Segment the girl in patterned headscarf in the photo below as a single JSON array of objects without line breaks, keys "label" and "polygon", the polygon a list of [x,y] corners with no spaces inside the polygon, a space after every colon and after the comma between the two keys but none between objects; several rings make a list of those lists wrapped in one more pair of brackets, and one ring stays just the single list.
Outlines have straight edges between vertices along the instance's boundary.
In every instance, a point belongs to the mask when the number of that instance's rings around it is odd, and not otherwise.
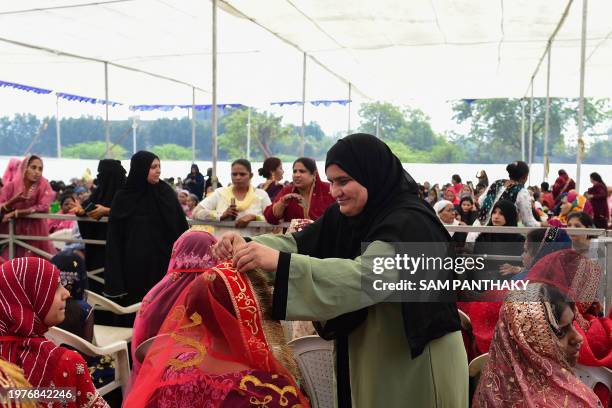
[{"label": "girl in patterned headscarf", "polygon": [[601,404],[594,392],[573,373],[583,339],[573,324],[575,309],[574,304],[556,288],[538,283],[528,284],[526,291],[510,292],[500,312],[500,318],[496,327],[494,339],[489,352],[489,359],[483,370],[473,403],[474,408],[515,407],[600,407]]},{"label": "girl in patterned headscarf", "polygon": [[58,402],[53,404],[53,408],[91,408],[107,408],[107,404],[97,392],[93,384],[85,362],[78,353],[56,345],[44,337],[49,328],[64,321],[66,301],[71,294],[60,284],[60,271],[48,261],[38,258],[17,258],[0,265],[0,302],[3,306],[0,310],[0,357],[22,368],[27,381],[34,387],[71,387],[76,389],[76,400],[63,405]]}]

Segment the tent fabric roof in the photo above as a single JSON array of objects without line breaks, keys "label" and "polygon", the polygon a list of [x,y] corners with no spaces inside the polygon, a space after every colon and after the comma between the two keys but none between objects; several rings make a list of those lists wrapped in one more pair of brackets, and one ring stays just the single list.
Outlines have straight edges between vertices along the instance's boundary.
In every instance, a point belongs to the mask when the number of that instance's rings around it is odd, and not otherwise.
[{"label": "tent fabric roof", "polygon": [[[226,103],[259,104],[275,101],[301,99],[303,54],[293,44],[324,65],[336,76],[309,59],[307,73],[307,99],[343,99],[347,97],[347,85],[340,77],[354,84],[353,99],[360,94],[372,99],[403,103],[419,98],[453,99],[526,96],[530,78],[568,4],[568,0],[411,0],[336,0],[332,1],[316,0],[219,0],[218,21],[218,100]],[[83,5],[88,0],[14,0],[0,3],[0,79],[97,98],[104,98],[104,68],[101,62],[82,60],[19,46],[15,42],[34,45],[115,63],[173,78],[198,87],[196,103],[210,103],[211,77],[211,2],[195,0],[99,0],[93,5]],[[612,3],[608,0],[589,0],[585,95],[596,97],[612,97],[612,19]],[[191,102],[191,87],[110,65],[109,70],[109,99],[128,104],[183,104]],[[552,46],[551,96],[578,97],[582,0],[570,1],[572,7]],[[534,95],[545,96],[546,65],[544,61],[534,82]]]}]

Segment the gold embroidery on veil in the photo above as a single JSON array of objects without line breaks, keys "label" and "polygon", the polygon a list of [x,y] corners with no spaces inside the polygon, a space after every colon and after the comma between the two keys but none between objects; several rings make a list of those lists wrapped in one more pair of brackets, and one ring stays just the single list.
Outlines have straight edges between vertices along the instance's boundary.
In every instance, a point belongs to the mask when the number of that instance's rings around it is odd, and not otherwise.
[{"label": "gold embroidery on veil", "polygon": [[[241,379],[240,386],[239,386],[241,390],[247,390],[247,383],[252,383],[256,387],[263,387],[268,388],[276,392],[279,396],[279,403],[282,407],[287,406],[289,402],[285,394],[289,393],[297,397],[297,391],[295,387],[289,385],[282,388],[282,389],[274,384],[269,383],[265,383],[255,376],[251,375],[246,375]],[[251,404],[258,405],[262,405],[273,400],[272,395],[267,395],[264,400],[263,404],[261,401],[257,401],[253,396],[251,399]],[[302,405],[294,405],[294,407],[299,407]]]},{"label": "gold embroidery on veil", "polygon": [[[183,344],[191,347],[196,351],[196,355],[188,360],[184,361],[174,358],[170,359],[168,363],[171,368],[178,369],[185,368],[199,365],[203,360],[206,353],[206,348],[200,341],[177,333],[172,333],[171,336],[177,343]],[[185,325],[179,328],[179,331],[189,329],[198,326],[202,324],[202,318],[200,314],[195,311],[190,317],[191,323]],[[176,309],[174,317],[181,313],[181,310],[177,310]],[[184,317],[185,311],[182,309],[182,313]]]}]

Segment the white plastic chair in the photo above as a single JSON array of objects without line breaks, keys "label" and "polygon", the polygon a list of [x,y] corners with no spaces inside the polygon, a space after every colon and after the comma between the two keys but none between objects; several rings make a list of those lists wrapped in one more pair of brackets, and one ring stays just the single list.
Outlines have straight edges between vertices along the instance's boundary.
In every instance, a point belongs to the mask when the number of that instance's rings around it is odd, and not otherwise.
[{"label": "white plastic chair", "polygon": [[468,368],[469,376],[472,377],[479,375],[482,370],[487,362],[489,358],[489,354],[485,352],[485,354],[479,356],[473,359],[469,364]]},{"label": "white plastic chair", "polygon": [[[94,327],[94,343],[99,346],[104,346],[119,341],[125,341],[129,343],[131,341],[133,333],[133,328],[128,328],[112,326],[100,325],[95,324]],[[140,308],[141,304],[140,302],[136,304],[124,307],[92,291],[86,290],[87,302],[93,309],[104,310],[120,315],[136,313]]]},{"label": "white plastic chair", "polygon": [[[49,235],[50,238],[57,238],[68,239],[72,238],[72,229],[62,229],[54,232],[50,234]],[[62,241],[51,241],[56,249],[59,251],[63,250],[66,244],[66,242]]]},{"label": "white plastic chair", "polygon": [[469,317],[466,313],[459,309],[458,308],[458,312],[460,319],[462,329],[468,331],[472,330],[472,326],[471,321]]},{"label": "white plastic chair", "polygon": [[333,355],[333,342],[324,340],[318,336],[304,336],[296,339],[288,343],[292,349],[302,375],[304,382],[304,388],[309,396],[312,408],[333,408],[335,398],[333,386],[334,382]]},{"label": "white plastic chair", "polygon": [[608,390],[612,390],[612,371],[605,367],[597,367],[591,366],[577,365],[574,369],[575,374],[581,381],[592,389],[593,389],[597,383],[602,383]]},{"label": "white plastic chair", "polygon": [[44,336],[58,345],[68,345],[83,354],[90,356],[100,356],[109,355],[114,359],[115,367],[115,377],[113,381],[97,389],[100,395],[104,395],[120,387],[124,395],[125,394],[130,372],[130,367],[128,353],[127,342],[123,341],[119,341],[100,347],[88,342],[80,337],[73,334],[58,327],[51,327]]}]

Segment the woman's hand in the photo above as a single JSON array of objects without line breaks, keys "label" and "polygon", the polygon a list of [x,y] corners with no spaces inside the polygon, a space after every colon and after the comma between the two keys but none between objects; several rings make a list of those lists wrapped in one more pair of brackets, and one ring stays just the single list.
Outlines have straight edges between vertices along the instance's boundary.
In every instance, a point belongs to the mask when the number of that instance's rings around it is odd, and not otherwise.
[{"label": "woman's hand", "polygon": [[300,204],[304,201],[302,196],[300,194],[294,193],[289,193],[282,197],[281,201],[286,205],[288,204],[290,200],[297,200],[298,202],[298,204]]},{"label": "woman's hand", "polygon": [[235,206],[229,206],[223,213],[220,218],[221,222],[222,221],[229,218],[233,218],[237,217],[238,211],[237,211]]},{"label": "woman's hand", "polygon": [[515,275],[521,272],[522,268],[518,266],[514,266],[507,263],[505,263],[500,266],[499,270],[501,275],[504,276],[508,276]]},{"label": "woman's hand", "polygon": [[236,269],[240,272],[247,272],[258,268],[268,272],[276,272],[280,252],[261,244],[252,241],[243,245],[237,246],[233,258],[233,262]]},{"label": "woman's hand", "polygon": [[2,219],[2,222],[7,222],[12,218],[16,218],[16,214],[15,210],[4,215]]},{"label": "woman's hand", "polygon": [[97,220],[99,220],[110,213],[110,208],[103,206],[99,204],[96,204],[95,209],[86,214],[88,215],[88,216]]},{"label": "woman's hand", "polygon": [[235,221],[235,224],[236,228],[243,228],[247,227],[250,222],[256,220],[256,216],[252,214],[246,214],[240,218]]},{"label": "woman's hand", "polygon": [[231,258],[234,254],[234,248],[247,244],[243,237],[238,234],[234,232],[227,232],[222,234],[219,240],[212,248],[212,253],[214,257],[220,260],[226,260]]}]

